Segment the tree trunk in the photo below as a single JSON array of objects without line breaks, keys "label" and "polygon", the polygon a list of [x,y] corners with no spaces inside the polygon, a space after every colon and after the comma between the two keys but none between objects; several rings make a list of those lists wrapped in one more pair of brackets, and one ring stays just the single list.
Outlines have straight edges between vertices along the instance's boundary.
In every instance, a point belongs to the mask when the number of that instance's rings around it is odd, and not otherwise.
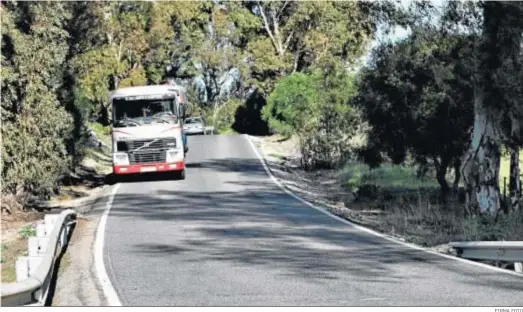
[{"label": "tree trunk", "polygon": [[108,105],[104,105],[102,102],[100,105],[100,123],[104,125],[104,126],[108,126],[110,124],[109,117],[109,109]]},{"label": "tree trunk", "polygon": [[453,192],[454,190],[455,194],[458,194],[459,188],[459,183],[461,179],[461,174],[460,169],[461,165],[461,161],[460,159],[456,159],[454,163],[454,173],[455,175],[453,185]]},{"label": "tree trunk", "polygon": [[447,199],[450,189],[446,176],[447,172],[450,162],[448,159],[442,158],[441,161],[437,158],[439,157],[434,156],[433,159],[436,171],[436,178],[440,186],[440,191],[441,199],[444,203],[448,200]]},{"label": "tree trunk", "polygon": [[519,149],[516,145],[509,148],[510,156],[510,176],[509,183],[510,205],[510,210],[513,211],[519,210],[519,205],[521,198],[520,188],[521,186],[519,164]]},{"label": "tree trunk", "polygon": [[478,209],[480,213],[484,213],[493,216],[497,213],[500,207],[499,178],[500,154],[500,137],[499,116],[491,106],[486,106],[484,94],[478,91],[474,100],[475,118],[471,146],[464,158],[462,172],[466,190],[467,209],[472,212]]},{"label": "tree trunk", "polygon": [[450,189],[448,182],[446,179],[446,175],[448,168],[447,166],[440,166],[437,170],[436,177],[438,182],[440,186],[441,198],[443,202],[446,202]]}]

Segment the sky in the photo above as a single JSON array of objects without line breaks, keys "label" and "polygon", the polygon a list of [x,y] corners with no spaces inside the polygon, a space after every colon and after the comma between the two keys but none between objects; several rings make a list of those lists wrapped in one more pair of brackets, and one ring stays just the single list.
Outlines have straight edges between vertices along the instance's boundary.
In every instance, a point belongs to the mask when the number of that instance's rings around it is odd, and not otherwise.
[{"label": "sky", "polygon": [[[376,39],[374,39],[368,52],[363,58],[363,62],[367,64],[372,49],[377,46],[381,42],[391,41],[393,42],[402,39],[406,37],[410,34],[410,30],[402,27],[396,26],[387,36],[380,31],[379,30]],[[416,1],[412,0],[400,0],[400,6],[406,9],[410,5]],[[448,0],[429,0],[430,3],[436,6],[441,6]]]}]

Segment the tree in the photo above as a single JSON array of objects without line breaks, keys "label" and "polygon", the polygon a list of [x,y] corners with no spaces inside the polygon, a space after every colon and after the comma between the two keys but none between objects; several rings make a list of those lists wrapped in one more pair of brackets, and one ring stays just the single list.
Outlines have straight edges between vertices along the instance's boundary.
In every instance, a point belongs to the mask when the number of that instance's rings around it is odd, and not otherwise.
[{"label": "tree", "polygon": [[[428,28],[418,28],[406,39],[396,44],[385,44],[377,48],[373,55],[373,63],[362,71],[358,87],[358,96],[354,98],[353,105],[361,108],[371,127],[368,145],[362,152],[364,160],[372,167],[377,166],[384,160],[380,153],[386,153],[395,164],[403,163],[409,154],[419,166],[431,165],[436,170],[436,176],[444,199],[450,190],[446,177],[449,168],[459,168],[460,158],[466,150],[469,130],[472,125],[472,109],[473,87],[469,77],[474,72],[469,56],[474,46],[474,40],[464,35],[442,35],[439,31]],[[457,175],[453,185],[457,187],[460,175]]]},{"label": "tree", "polygon": [[62,66],[68,50],[67,43],[69,35],[64,28],[71,16],[70,8],[67,3],[51,2],[2,3],[2,113],[2,194],[14,194],[24,197],[29,194],[48,197],[52,190],[56,190],[61,178],[68,168],[70,164],[65,143],[71,134],[72,126],[72,118],[58,100],[58,93],[62,85]]},{"label": "tree", "polygon": [[356,94],[353,79],[347,72],[341,62],[332,59],[318,65],[315,70],[308,73],[295,73],[279,81],[268,99],[267,105],[262,109],[262,118],[267,121],[270,127],[285,136],[297,135],[300,141],[301,159],[302,167],[307,170],[322,168],[334,168],[340,166],[350,157],[351,139],[360,129],[361,122],[358,112],[346,103]]},{"label": "tree", "polygon": [[142,85],[146,83],[144,69],[142,63],[144,57],[149,48],[146,39],[147,14],[150,4],[144,3],[132,3],[114,2],[100,3],[95,2],[87,4],[88,14],[83,15],[85,20],[75,22],[80,26],[86,29],[84,36],[77,39],[77,49],[83,50],[71,62],[72,75],[77,77],[75,86],[79,105],[91,103],[95,105],[87,109],[90,113],[99,111],[102,123],[107,124],[109,119],[109,115],[107,99],[108,92],[122,86]]},{"label": "tree", "polygon": [[[499,177],[500,151],[503,137],[515,137],[514,133],[519,133],[521,118],[515,118],[522,116],[521,101],[513,99],[521,98],[521,91],[520,82],[516,83],[518,75],[521,71],[521,66],[517,61],[521,53],[523,25],[523,4],[519,2],[483,2],[481,6],[483,14],[481,45],[478,51],[479,65],[475,84],[474,111],[474,126],[470,148],[463,162],[463,171],[467,192],[467,206],[470,210],[494,216],[498,213],[500,206]],[[511,134],[507,135],[507,129],[511,130]]]},{"label": "tree", "polygon": [[319,115],[319,97],[317,85],[317,78],[311,75],[300,73],[295,73],[278,82],[274,90],[269,97],[267,105],[262,110],[262,118],[267,121],[270,127],[289,138],[292,134],[299,133],[304,133],[309,134],[315,129]]},{"label": "tree", "polygon": [[241,21],[249,20],[246,27],[250,29],[255,25],[262,28],[259,32],[250,32],[252,36],[247,45],[247,56],[251,65],[252,78],[249,83],[261,88],[266,94],[270,93],[276,80],[288,74],[305,71],[312,65],[324,58],[334,56],[339,58],[346,62],[352,62],[362,55],[373,34],[374,22],[369,5],[355,2],[315,1],[272,1],[268,2],[256,1],[248,1],[244,3],[250,15]]}]

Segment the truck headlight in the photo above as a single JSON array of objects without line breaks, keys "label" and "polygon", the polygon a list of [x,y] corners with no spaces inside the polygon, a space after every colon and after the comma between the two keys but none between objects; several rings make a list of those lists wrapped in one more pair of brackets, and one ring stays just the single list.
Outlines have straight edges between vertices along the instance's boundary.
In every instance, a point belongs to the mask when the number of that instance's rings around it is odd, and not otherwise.
[{"label": "truck headlight", "polygon": [[177,158],[178,158],[178,154],[181,153],[177,150],[169,149],[171,150],[167,150],[166,155],[166,160],[167,162],[171,162]]},{"label": "truck headlight", "polygon": [[114,153],[113,156],[113,163],[116,165],[129,165],[129,158],[127,153]]}]

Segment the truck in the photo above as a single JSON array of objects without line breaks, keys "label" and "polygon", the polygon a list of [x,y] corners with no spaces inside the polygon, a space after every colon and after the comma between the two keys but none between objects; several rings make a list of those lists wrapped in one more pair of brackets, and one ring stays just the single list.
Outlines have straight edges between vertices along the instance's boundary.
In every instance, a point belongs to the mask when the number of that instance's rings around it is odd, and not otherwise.
[{"label": "truck", "polygon": [[140,86],[121,88],[111,92],[109,96],[109,103],[112,109],[112,161],[113,177],[131,174],[141,174],[155,172],[172,172],[179,179],[185,179],[185,160],[188,149],[183,130],[183,126],[186,115],[185,91],[182,87],[169,83],[162,85]]}]

